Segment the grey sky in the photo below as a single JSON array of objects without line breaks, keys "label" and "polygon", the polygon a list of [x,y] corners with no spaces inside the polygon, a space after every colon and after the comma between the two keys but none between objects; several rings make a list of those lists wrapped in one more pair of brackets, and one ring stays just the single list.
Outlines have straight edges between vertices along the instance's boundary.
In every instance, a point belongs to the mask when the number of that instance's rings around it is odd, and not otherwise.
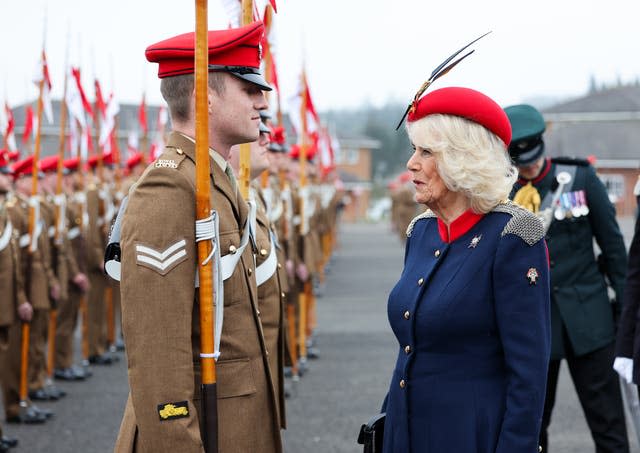
[{"label": "grey sky", "polygon": [[[640,5],[637,1],[539,0],[533,2],[485,0],[444,0],[437,2],[422,0],[278,0],[280,10],[275,23],[277,61],[284,100],[295,90],[304,52],[309,81],[318,109],[354,107],[366,102],[380,104],[390,99],[408,101],[435,65],[455,49],[488,30],[494,32],[475,45],[476,53],[439,82],[437,86],[458,85],[469,86],[485,92],[502,104],[516,103],[535,96],[577,96],[587,90],[590,74],[600,82],[633,81],[640,76]],[[84,87],[93,98],[93,76],[97,74],[107,94],[113,87],[120,102],[139,102],[144,89],[149,103],[161,103],[156,65],[145,62],[144,50],[150,43],[194,29],[194,2],[190,0],[105,1],[69,0],[0,0],[0,60],[0,102],[6,98],[14,105],[36,98],[35,84],[31,83],[42,42],[45,5],[48,11],[46,48],[51,71],[54,98],[62,94],[67,31],[71,30],[70,63],[82,66]],[[226,28],[227,21],[219,0],[210,0],[210,28]]]}]

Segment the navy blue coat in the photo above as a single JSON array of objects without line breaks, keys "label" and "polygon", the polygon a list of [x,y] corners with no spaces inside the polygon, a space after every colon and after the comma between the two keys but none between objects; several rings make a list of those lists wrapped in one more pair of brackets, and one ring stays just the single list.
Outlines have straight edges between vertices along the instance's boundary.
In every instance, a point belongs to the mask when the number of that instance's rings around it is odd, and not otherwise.
[{"label": "navy blue coat", "polygon": [[544,402],[547,370],[550,352],[550,306],[548,260],[542,225],[534,215],[510,203],[505,203],[486,215],[461,236],[448,243],[439,235],[438,220],[429,212],[417,217],[408,230],[404,270],[389,296],[388,317],[399,344],[397,361],[383,409],[387,414],[384,437],[384,453],[534,453],[538,451],[538,438]]}]

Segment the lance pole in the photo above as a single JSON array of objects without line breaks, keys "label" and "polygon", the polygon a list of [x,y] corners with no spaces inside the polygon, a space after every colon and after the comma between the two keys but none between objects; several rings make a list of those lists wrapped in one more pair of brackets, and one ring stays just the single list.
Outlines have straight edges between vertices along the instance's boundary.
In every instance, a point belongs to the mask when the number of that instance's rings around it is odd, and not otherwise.
[{"label": "lance pole", "polygon": [[[250,175],[251,166],[250,157],[250,143],[239,144],[239,171],[238,180],[241,194],[243,199],[247,200],[249,196],[249,187],[251,178]],[[242,26],[250,24],[253,20],[253,0],[242,0],[241,7],[241,22]]]},{"label": "lance pole", "polygon": [[[37,105],[37,127],[33,160],[32,167],[32,184],[31,199],[29,204],[28,231],[30,242],[28,249],[28,258],[30,266],[32,264],[37,245],[34,236],[36,232],[36,210],[40,207],[36,207],[38,190],[38,166],[41,143],[41,122],[43,106],[43,95],[45,79],[43,74],[42,79],[38,82],[39,94]],[[30,324],[23,321],[22,326],[21,361],[20,396],[20,406],[26,408],[28,404],[27,401],[27,382],[29,347]],[[44,47],[41,56],[44,65],[45,57]]]},{"label": "lance pole", "polygon": [[[211,241],[203,240],[198,242],[198,261],[200,281],[199,293],[200,299],[200,358],[202,374],[201,403],[201,432],[205,453],[217,453],[218,424],[217,419],[217,383],[216,366],[214,357],[215,313],[213,306],[214,295],[213,278],[213,260],[207,259],[213,250]],[[207,0],[196,0],[195,84],[196,102],[195,106],[196,128],[196,220],[205,220],[211,216],[211,208],[209,175],[208,84],[208,47]]]}]

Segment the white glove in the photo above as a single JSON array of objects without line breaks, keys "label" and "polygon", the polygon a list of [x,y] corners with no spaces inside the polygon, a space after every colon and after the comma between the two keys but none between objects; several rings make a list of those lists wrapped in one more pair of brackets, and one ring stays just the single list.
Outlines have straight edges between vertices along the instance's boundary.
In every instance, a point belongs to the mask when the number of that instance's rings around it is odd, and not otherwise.
[{"label": "white glove", "polygon": [[621,357],[616,357],[613,364],[614,369],[626,382],[630,384],[632,383],[633,369],[633,360],[629,358]]}]

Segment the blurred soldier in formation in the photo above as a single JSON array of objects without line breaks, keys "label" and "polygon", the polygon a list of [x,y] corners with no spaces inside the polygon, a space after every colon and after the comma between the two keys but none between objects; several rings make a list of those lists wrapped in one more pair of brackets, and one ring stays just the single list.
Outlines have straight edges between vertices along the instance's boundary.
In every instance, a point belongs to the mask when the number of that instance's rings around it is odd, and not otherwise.
[{"label": "blurred soldier in formation", "polygon": [[414,200],[415,191],[411,182],[411,174],[408,172],[403,172],[398,178],[398,183],[395,190],[391,192],[391,198],[392,202],[391,215],[392,228],[403,242],[406,241],[406,231],[411,221],[420,211],[420,205]]}]

